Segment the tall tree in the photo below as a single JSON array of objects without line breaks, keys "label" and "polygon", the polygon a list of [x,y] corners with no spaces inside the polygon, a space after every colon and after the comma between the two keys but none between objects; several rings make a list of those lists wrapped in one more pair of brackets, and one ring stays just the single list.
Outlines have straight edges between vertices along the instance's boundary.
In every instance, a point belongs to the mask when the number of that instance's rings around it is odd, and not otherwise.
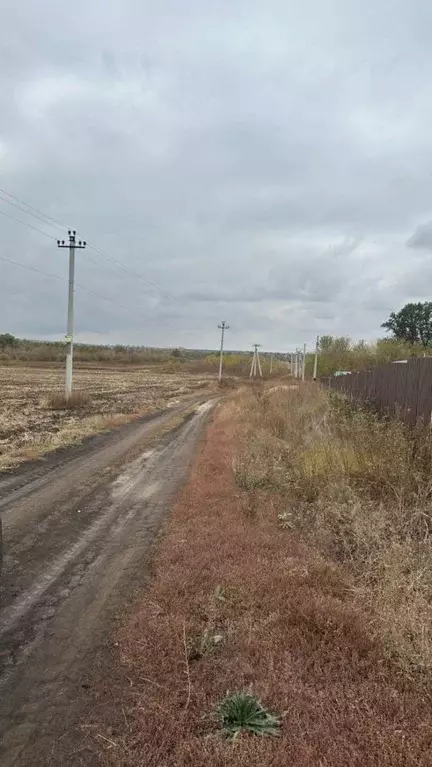
[{"label": "tall tree", "polygon": [[18,345],[18,339],[9,333],[3,333],[5,334],[0,334],[0,347],[13,347]]},{"label": "tall tree", "polygon": [[320,350],[323,351],[328,351],[333,348],[334,341],[334,337],[330,335],[322,335],[320,338]]},{"label": "tall tree", "polygon": [[432,345],[432,302],[420,302],[416,303],[408,303],[398,312],[392,312],[389,317],[381,326],[391,332],[396,339],[405,341],[411,344],[422,344],[425,348]]}]

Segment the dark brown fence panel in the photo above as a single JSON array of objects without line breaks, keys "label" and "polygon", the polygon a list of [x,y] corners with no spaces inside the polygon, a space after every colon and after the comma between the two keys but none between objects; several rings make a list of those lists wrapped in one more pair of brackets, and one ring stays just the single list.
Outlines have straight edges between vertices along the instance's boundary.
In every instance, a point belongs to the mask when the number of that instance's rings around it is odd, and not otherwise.
[{"label": "dark brown fence panel", "polygon": [[395,404],[395,410],[404,421],[407,407],[407,364],[394,364],[396,385]]},{"label": "dark brown fence panel", "polygon": [[329,389],[345,393],[354,403],[369,402],[380,409],[396,415],[412,426],[419,422],[427,425],[431,424],[432,414],[432,357],[425,358],[414,358],[402,363],[390,363],[375,367],[369,371],[360,371],[340,376],[333,376],[325,381]]},{"label": "dark brown fence panel", "polygon": [[390,413],[394,415],[396,410],[397,404],[397,376],[395,370],[387,368],[386,367],[387,390],[387,408]]},{"label": "dark brown fence panel", "polygon": [[419,369],[417,364],[418,360],[413,359],[407,363],[408,381],[407,387],[408,389],[408,405],[405,417],[406,422],[412,425],[416,425],[417,415],[418,383]]},{"label": "dark brown fence panel", "polygon": [[421,363],[419,370],[418,396],[417,415],[417,420],[422,422],[425,425],[431,425],[432,407],[432,358],[424,358]]}]

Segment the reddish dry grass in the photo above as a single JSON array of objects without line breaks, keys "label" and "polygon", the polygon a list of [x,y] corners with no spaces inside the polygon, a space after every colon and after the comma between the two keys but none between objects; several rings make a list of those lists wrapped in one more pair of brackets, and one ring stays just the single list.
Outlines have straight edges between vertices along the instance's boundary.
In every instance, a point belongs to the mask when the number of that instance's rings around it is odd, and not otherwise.
[{"label": "reddish dry grass", "polygon": [[[387,664],[379,645],[369,637],[366,617],[359,610],[340,572],[303,548],[288,531],[279,529],[270,497],[260,496],[256,518],[245,512],[245,496],[234,485],[232,467],[235,438],[235,407],[231,404],[220,406],[196,461],[192,477],[175,508],[157,558],[154,581],[116,637],[127,683],[106,691],[120,715],[111,730],[104,729],[108,741],[98,740],[102,762],[111,765],[157,767],[239,766],[258,767],[330,767],[351,766],[425,767],[432,763],[432,729],[429,700]],[[283,714],[281,738],[240,737],[234,744],[222,738],[211,715],[224,693],[252,688],[271,712]],[[224,642],[201,656],[193,651],[206,628],[224,635]],[[190,658],[186,664],[183,639],[185,629]]]}]

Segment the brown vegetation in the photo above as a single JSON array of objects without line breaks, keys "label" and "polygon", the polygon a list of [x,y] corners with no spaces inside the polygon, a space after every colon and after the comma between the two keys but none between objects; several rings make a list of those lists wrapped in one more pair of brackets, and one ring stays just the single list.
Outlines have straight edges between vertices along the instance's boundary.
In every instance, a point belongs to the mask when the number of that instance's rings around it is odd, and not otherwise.
[{"label": "brown vegetation", "polygon": [[[109,346],[76,343],[74,347],[74,366],[84,368],[132,368],[137,366],[154,367],[163,372],[194,372],[202,374],[209,373],[217,374],[219,367],[219,352],[210,352],[205,350],[177,348],[154,348],[150,347],[117,345]],[[46,365],[63,367],[65,362],[65,346],[63,342],[50,342],[21,339],[6,333],[0,335],[0,364],[6,366],[28,365],[38,367]],[[228,376],[249,376],[252,352],[240,352],[224,351],[224,369]],[[272,354],[273,362],[270,361],[270,353],[262,353],[262,368],[265,376],[270,376],[270,366],[274,377],[286,373],[286,354]]]},{"label": "brown vegetation", "polygon": [[432,672],[432,622],[430,611],[432,596],[432,549],[430,536],[432,531],[432,442],[430,430],[411,432],[398,420],[384,419],[363,409],[352,409],[344,399],[336,395],[331,398],[311,385],[287,393],[275,391],[268,397],[259,392],[249,398],[249,421],[253,436],[237,461],[237,480],[243,485],[259,484],[275,492],[284,504],[278,523],[296,532],[334,562],[340,564],[353,581],[352,586],[357,598],[370,609],[374,631],[384,642],[387,654],[407,672]]},{"label": "brown vegetation", "polygon": [[[427,682],[429,660],[414,615],[427,642],[427,542],[427,494],[421,470],[423,450],[416,459],[400,424],[385,425],[362,414],[331,408],[324,396],[306,388],[290,390],[285,387],[265,393],[242,392],[218,408],[190,480],[176,507],[156,561],[154,581],[115,638],[126,683],[100,691],[94,720],[84,726],[87,746],[89,732],[99,733],[93,745],[105,765],[164,767],[238,766],[259,767],[377,767],[427,767],[432,759],[432,730]],[[215,713],[226,692],[253,692],[281,721],[280,738],[241,735],[233,742],[223,737]]]},{"label": "brown vegetation", "polygon": [[47,407],[53,410],[72,410],[82,408],[89,405],[89,396],[84,392],[74,392],[68,399],[64,393],[54,392],[47,398]]}]

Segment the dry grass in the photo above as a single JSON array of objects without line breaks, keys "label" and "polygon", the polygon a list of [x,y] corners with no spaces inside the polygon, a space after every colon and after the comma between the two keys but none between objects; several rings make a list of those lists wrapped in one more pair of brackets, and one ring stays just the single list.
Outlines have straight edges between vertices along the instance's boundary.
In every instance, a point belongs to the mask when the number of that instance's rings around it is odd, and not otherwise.
[{"label": "dry grass", "polygon": [[89,405],[89,396],[84,392],[74,392],[68,399],[64,393],[54,392],[47,397],[47,408],[54,410],[72,410],[84,408]]},{"label": "dry grass", "polygon": [[432,541],[432,442],[430,433],[410,434],[399,421],[385,421],[368,412],[349,409],[341,398],[329,401],[326,395],[311,386],[292,392],[273,392],[271,396],[249,395],[243,405],[248,413],[253,434],[250,445],[237,459],[237,480],[242,487],[251,487],[255,483],[264,484],[277,494],[283,505],[280,524],[297,532],[327,557],[340,564],[353,579],[353,586],[358,597],[370,609],[376,634],[385,642],[387,652],[409,674],[432,673]]},{"label": "dry grass", "polygon": [[[233,470],[238,450],[238,433],[244,437],[246,416],[251,417],[264,400],[245,393],[220,406],[197,458],[192,477],[176,506],[156,561],[154,581],[114,637],[124,681],[113,675],[95,699],[93,719],[83,724],[84,748],[89,748],[88,732],[97,732],[91,756],[112,767],[203,767],[242,767],[426,767],[432,760],[432,729],[429,697],[390,661],[379,638],[371,629],[368,614],[353,588],[353,576],[300,541],[300,532],[276,522],[286,506],[278,488],[254,489],[257,514],[249,515],[250,490],[236,486]],[[240,691],[254,694],[266,708],[282,720],[279,739],[243,734],[233,743],[224,738],[214,714],[226,694]],[[312,446],[315,433],[327,428],[328,408],[322,401],[315,411],[321,426],[310,424],[305,411],[309,406],[299,400],[299,418],[307,434],[302,449]],[[284,449],[274,447],[282,440],[273,434],[263,444],[263,457],[270,476],[277,476]],[[289,433],[294,425],[284,426],[284,413],[262,404],[277,433]],[[254,426],[262,426],[261,438],[267,431],[257,414]],[[275,460],[274,471],[270,466],[270,453]],[[255,453],[251,466],[257,466]]]},{"label": "dry grass", "polygon": [[74,401],[79,407],[64,409],[64,370],[50,368],[0,367],[0,386],[2,394],[0,402],[0,469],[6,469],[30,458],[36,458],[48,451],[74,443],[87,436],[131,420],[136,417],[177,403],[186,396],[209,385],[212,380],[210,376],[179,373],[160,373],[154,367],[134,369],[76,369],[74,376]]}]

